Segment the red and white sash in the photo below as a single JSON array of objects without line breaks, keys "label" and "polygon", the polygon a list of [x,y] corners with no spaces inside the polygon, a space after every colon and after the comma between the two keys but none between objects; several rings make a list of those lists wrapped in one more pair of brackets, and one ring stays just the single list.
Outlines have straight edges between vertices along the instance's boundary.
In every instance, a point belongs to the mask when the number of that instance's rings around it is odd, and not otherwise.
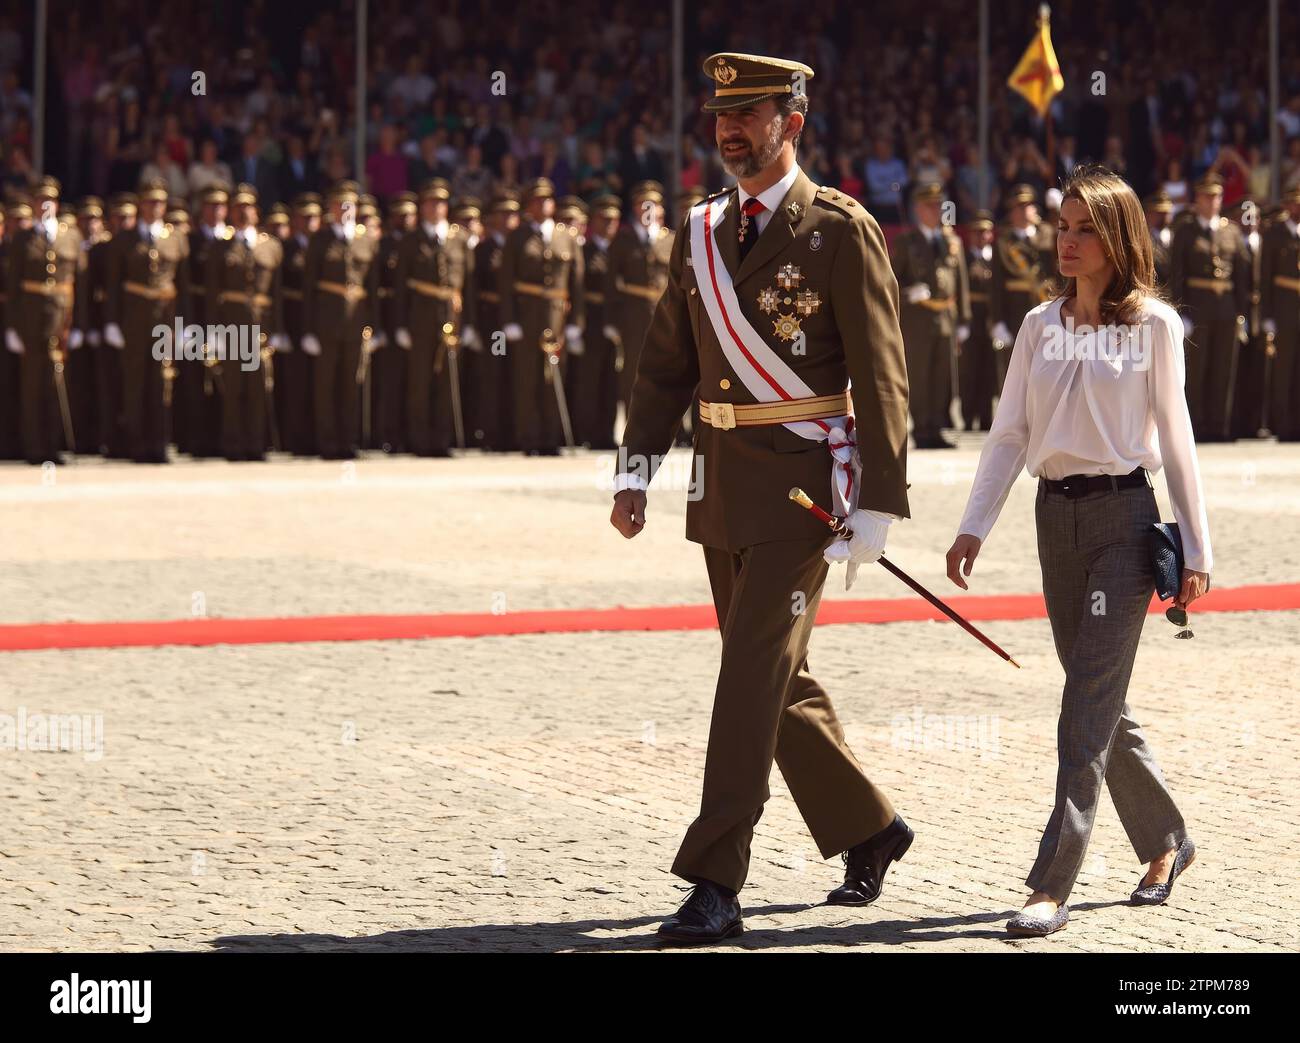
[{"label": "red and white sash", "polygon": [[[757,402],[788,401],[817,395],[754,329],[741,310],[731,275],[725,265],[717,245],[716,230],[723,220],[730,195],[703,201],[690,210],[691,254],[706,311],[728,363]],[[826,441],[836,463],[832,472],[832,513],[845,518],[855,509],[858,485],[861,479],[861,462],[853,435],[854,419],[851,413],[840,417],[784,423],[785,428],[813,442]]]}]

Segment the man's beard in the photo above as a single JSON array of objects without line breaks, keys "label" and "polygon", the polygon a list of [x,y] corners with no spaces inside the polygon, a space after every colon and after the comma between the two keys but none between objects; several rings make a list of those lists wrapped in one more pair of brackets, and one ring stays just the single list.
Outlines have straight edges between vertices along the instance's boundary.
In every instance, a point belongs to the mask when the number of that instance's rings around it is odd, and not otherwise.
[{"label": "man's beard", "polygon": [[[724,171],[735,177],[753,177],[776,161],[780,154],[783,144],[784,119],[776,119],[771,125],[767,139],[755,153],[751,147],[749,152],[743,156],[728,158],[723,149],[725,145],[734,142],[725,142],[718,147]],[[747,139],[740,139],[748,146]]]}]

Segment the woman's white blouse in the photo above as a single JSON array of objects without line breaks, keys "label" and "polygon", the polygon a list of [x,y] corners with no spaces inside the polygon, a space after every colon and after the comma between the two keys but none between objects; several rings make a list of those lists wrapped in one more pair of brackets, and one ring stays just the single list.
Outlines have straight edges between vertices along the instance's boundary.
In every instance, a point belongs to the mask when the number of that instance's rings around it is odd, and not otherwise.
[{"label": "woman's white blouse", "polygon": [[1060,298],[1038,306],[1025,316],[1014,345],[1001,398],[983,450],[959,532],[987,538],[1022,466],[1033,476],[1060,479],[1072,474],[1124,475],[1140,465],[1153,474],[1165,467],[1170,500],[1182,536],[1186,567],[1208,574],[1212,566],[1212,553],[1192,426],[1184,394],[1185,370],[1182,320],[1173,307],[1149,298],[1143,306],[1140,322],[1131,327],[1075,334],[1062,323]]}]

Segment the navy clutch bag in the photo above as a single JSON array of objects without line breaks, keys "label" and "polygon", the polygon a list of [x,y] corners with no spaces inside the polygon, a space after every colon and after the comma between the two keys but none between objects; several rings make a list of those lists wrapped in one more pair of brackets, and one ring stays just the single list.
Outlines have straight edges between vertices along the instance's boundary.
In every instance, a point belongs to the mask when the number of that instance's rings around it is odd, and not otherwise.
[{"label": "navy clutch bag", "polygon": [[1156,592],[1161,600],[1169,600],[1177,597],[1180,591],[1184,559],[1181,537],[1177,523],[1158,522],[1151,525],[1148,533],[1152,564],[1155,574]]}]

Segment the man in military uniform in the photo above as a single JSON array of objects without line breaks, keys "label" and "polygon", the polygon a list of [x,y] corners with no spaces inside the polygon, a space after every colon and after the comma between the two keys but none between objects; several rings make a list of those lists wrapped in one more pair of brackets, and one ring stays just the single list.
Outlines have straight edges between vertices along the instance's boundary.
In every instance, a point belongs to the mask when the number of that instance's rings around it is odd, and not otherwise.
[{"label": "man in military uniform", "polygon": [[1231,439],[1260,437],[1264,424],[1264,403],[1268,393],[1266,385],[1267,339],[1262,329],[1259,309],[1262,254],[1261,207],[1247,194],[1231,207],[1225,216],[1237,227],[1246,245],[1246,258],[1250,289],[1249,306],[1245,316],[1246,339],[1240,339],[1234,386],[1233,398],[1229,403],[1229,435]]},{"label": "man in military uniform", "polygon": [[482,215],[482,202],[475,196],[466,196],[452,202],[450,220],[462,229],[465,235],[465,243],[470,255],[471,273],[467,279],[462,310],[460,337],[464,349],[458,353],[459,373],[465,438],[467,447],[481,447],[483,439],[483,422],[480,412],[479,390],[487,363],[484,357],[485,346],[474,325],[474,318],[477,311],[476,297],[480,282],[477,272],[471,269],[484,233]]},{"label": "man in military uniform", "polygon": [[581,249],[568,229],[554,221],[554,187],[548,178],[538,178],[529,184],[524,197],[525,216],[504,245],[498,282],[503,330],[513,362],[515,432],[520,448],[528,455],[557,455],[563,436],[563,424],[553,380],[563,381],[565,346],[579,345],[584,318],[582,293],[583,263]]},{"label": "man in military uniform", "polygon": [[1170,247],[1172,240],[1172,231],[1170,226],[1173,209],[1172,200],[1163,188],[1145,197],[1144,208],[1152,243],[1156,282],[1158,287],[1167,289],[1170,270]]},{"label": "man in military uniform", "polygon": [[1260,306],[1261,326],[1271,350],[1270,361],[1271,370],[1267,384],[1267,425],[1280,441],[1300,441],[1300,186],[1294,186],[1283,195],[1282,209],[1266,227],[1261,250]]},{"label": "man in military uniform", "polygon": [[627,409],[641,346],[668,280],[668,266],[673,240],[663,223],[663,190],[656,182],[646,181],[634,186],[629,201],[629,219],[622,224],[610,247],[606,316],[607,333],[614,339],[620,354],[620,400]]},{"label": "man in military uniform", "polygon": [[81,249],[75,278],[72,328],[68,334],[68,355],[65,373],[77,454],[97,454],[100,450],[100,419],[98,414],[97,361],[95,357],[100,339],[99,327],[94,321],[96,311],[89,259],[95,246],[109,237],[104,230],[104,211],[102,199],[89,195],[78,205],[77,218]]},{"label": "man in military uniform", "polygon": [[571,399],[573,405],[576,440],[594,449],[615,449],[614,432],[618,399],[618,379],[615,342],[608,318],[610,287],[608,276],[610,246],[618,231],[621,215],[620,199],[612,194],[603,194],[593,201],[589,218],[589,232],[583,244],[585,321],[583,354],[570,360],[574,376]]},{"label": "man in military uniform", "polygon": [[955,353],[970,335],[969,284],[963,248],[954,231],[942,222],[943,187],[936,183],[921,183],[912,192],[915,225],[894,239],[891,261],[903,298],[901,324],[906,350],[914,438],[917,448],[957,448],[942,435],[942,428],[949,426],[952,389],[951,371]]},{"label": "man in military uniform", "polygon": [[284,258],[282,264],[282,291],[285,327],[288,343],[283,359],[277,361],[278,368],[276,390],[280,393],[277,402],[285,450],[299,456],[317,455],[314,404],[314,358],[302,349],[303,338],[308,331],[303,308],[305,263],[308,243],[319,230],[321,222],[321,200],[315,193],[304,193],[295,198],[291,218],[291,235],[284,243]]},{"label": "man in military uniform", "polygon": [[989,317],[989,309],[994,231],[992,216],[989,211],[980,210],[970,224],[971,245],[966,254],[971,307],[971,334],[960,347],[958,361],[961,407],[964,429],[988,431],[992,420],[992,402],[996,372]]},{"label": "man in military uniform", "polygon": [[[706,942],[742,931],[738,892],[747,877],[752,834],[769,794],[768,779],[774,758],[824,858],[845,853],[846,881],[828,900],[863,905],[878,897],[886,867],[905,853],[913,834],[849,751],[828,696],[808,671],[806,652],[830,558],[855,565],[880,558],[890,521],[909,514],[905,478],[908,388],[898,291],[880,226],[862,206],[837,190],[817,187],[801,172],[794,155],[809,101],[801,86],[814,72],[798,62],[722,53],[704,62],[718,89],[705,108],[717,113],[716,138],[723,163],[740,185],[705,199],[673,246],[667,286],[641,350],[620,457],[612,522],[628,538],[645,526],[645,486],[698,386],[702,424],[695,443],[696,493],[687,503],[686,537],[702,544],[724,642],[707,752],[701,809],[680,847],[671,871],[696,885],[678,913],[659,928],[668,939]],[[836,542],[818,518],[786,501],[793,485],[848,521],[854,539]]]},{"label": "man in military uniform", "polygon": [[[178,307],[189,301],[189,242],[162,220],[168,198],[165,183],[159,179],[144,184],[138,196],[136,226],[115,236],[107,260],[104,340],[121,354],[123,385],[122,412],[126,450],[137,463],[167,463],[164,364],[155,355],[155,325],[172,330]],[[181,368],[195,365],[193,361],[178,363]],[[173,354],[183,346],[171,344]]]},{"label": "man in military uniform", "polygon": [[364,222],[358,203],[358,190],[355,182],[341,181],[329,193],[329,223],[319,229],[309,243],[305,262],[303,312],[307,328],[302,339],[302,349],[315,358],[314,400],[318,449],[324,459],[355,459],[359,440],[358,412],[363,342],[377,320],[375,306],[378,294],[378,244]]},{"label": "man in military uniform", "polygon": [[474,330],[475,341],[480,345],[469,393],[476,401],[477,428],[480,447],[490,451],[510,451],[515,448],[514,425],[513,360],[502,332],[499,276],[505,245],[520,219],[520,202],[511,192],[500,192],[490,201],[485,219],[485,233],[474,249],[474,295],[468,306],[466,330]]},{"label": "man in military uniform", "polygon": [[[174,368],[172,434],[178,450],[199,457],[213,457],[221,454],[222,389],[213,367],[189,363]],[[185,324],[206,327],[212,320],[206,294],[206,277],[209,255],[216,245],[229,239],[231,231],[226,222],[229,209],[229,185],[214,181],[200,196],[199,221],[188,233],[190,279],[190,295],[182,314]]]},{"label": "man in military uniform", "polygon": [[400,289],[397,275],[400,242],[415,229],[417,218],[417,196],[408,192],[397,195],[390,204],[388,228],[379,245],[379,308],[377,336],[381,344],[372,357],[372,406],[370,447],[393,453],[406,453],[405,401],[407,393],[407,351],[397,343],[395,335],[400,323],[397,312]]},{"label": "man in military uniform", "polygon": [[460,358],[460,349],[473,335],[464,325],[465,299],[473,274],[473,256],[466,229],[448,222],[449,187],[443,179],[433,179],[420,190],[420,224],[400,245],[397,270],[397,340],[408,354],[407,397],[407,442],[411,451],[420,456],[447,456],[455,433],[453,381],[460,381],[458,368],[453,372],[452,351]]},{"label": "man in military uniform", "polygon": [[1229,424],[1240,344],[1248,338],[1247,316],[1250,310],[1250,263],[1247,245],[1239,229],[1221,215],[1222,179],[1212,172],[1195,184],[1195,219],[1180,223],[1170,247],[1170,294],[1182,313],[1186,340],[1186,395],[1196,440],[1217,442],[1229,440]]},{"label": "man in military uniform", "polygon": [[81,243],[75,224],[58,220],[60,183],[52,177],[43,177],[29,193],[33,220],[31,226],[13,235],[7,249],[5,347],[21,357],[19,371],[22,454],[29,464],[39,465],[47,461],[63,463],[59,450],[65,440],[60,412],[59,384],[63,384],[64,339],[72,319],[75,280],[81,259]]},{"label": "man in military uniform", "polygon": [[120,352],[103,339],[107,318],[109,258],[114,251],[114,243],[120,232],[135,230],[137,207],[134,194],[119,193],[109,199],[107,226],[103,239],[91,248],[88,259],[89,313],[86,336],[93,353],[98,401],[99,426],[97,435],[100,452],[109,459],[130,459],[123,417],[123,371]]},{"label": "man in military uniform", "polygon": [[264,460],[267,443],[267,400],[274,377],[272,358],[285,339],[281,288],[283,248],[278,238],[258,229],[258,195],[252,184],[239,184],[232,199],[232,236],[218,241],[208,253],[206,276],[206,303],[211,324],[220,328],[218,341],[223,401],[222,446],[224,457],[229,461]]},{"label": "man in military uniform", "polygon": [[1005,201],[1007,212],[1006,225],[994,244],[990,290],[990,316],[997,371],[997,389],[1002,389],[1014,343],[1025,313],[1051,297],[1050,282],[1057,271],[1053,231],[1040,223],[1034,190],[1029,185],[1019,184],[1010,190]]}]

